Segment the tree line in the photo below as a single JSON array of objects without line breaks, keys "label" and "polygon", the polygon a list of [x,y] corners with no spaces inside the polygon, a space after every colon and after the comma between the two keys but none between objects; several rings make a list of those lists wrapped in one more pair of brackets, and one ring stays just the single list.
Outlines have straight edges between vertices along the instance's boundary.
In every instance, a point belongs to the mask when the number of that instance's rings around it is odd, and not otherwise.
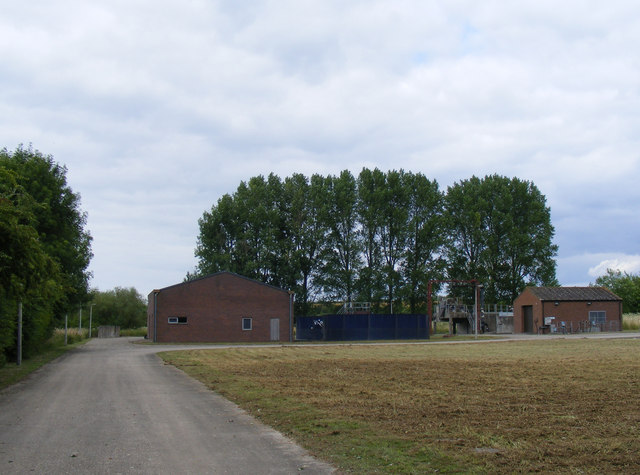
[{"label": "tree line", "polygon": [[598,277],[595,282],[596,286],[606,287],[623,300],[623,313],[640,313],[640,274],[634,274],[608,268],[606,274]]},{"label": "tree line", "polygon": [[87,217],[80,207],[80,196],[68,186],[66,178],[67,169],[52,158],[28,147],[19,146],[15,151],[0,150],[0,367],[6,360],[15,358],[16,344],[17,309],[19,302],[23,303],[23,352],[26,357],[37,351],[50,336],[55,326],[60,324],[65,314],[86,301],[90,274],[87,270],[91,257],[91,236],[85,228]]},{"label": "tree line", "polygon": [[224,194],[199,220],[199,234],[195,251],[198,262],[196,269],[187,275],[186,280],[220,271],[227,270],[296,292],[296,314],[313,314],[312,304],[321,301],[370,301],[378,311],[426,311],[428,280],[433,279],[478,280],[484,284],[487,302],[511,303],[527,284],[558,285],[555,274],[557,247],[552,241],[554,230],[544,196],[532,182],[496,175],[462,180],[442,191],[437,182],[422,174],[397,170],[385,171],[364,168],[357,177],[346,170],[335,176],[293,174],[283,179],[274,174],[256,176],[240,183],[233,194]]}]

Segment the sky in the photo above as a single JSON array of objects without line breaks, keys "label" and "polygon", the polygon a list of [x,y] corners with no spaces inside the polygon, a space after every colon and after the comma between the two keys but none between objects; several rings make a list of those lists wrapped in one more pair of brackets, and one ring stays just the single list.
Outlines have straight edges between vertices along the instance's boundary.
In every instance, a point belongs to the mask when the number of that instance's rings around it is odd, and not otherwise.
[{"label": "sky", "polygon": [[609,268],[640,273],[640,3],[636,1],[521,0],[517,2],[461,0],[334,0],[109,0],[31,0],[4,3],[0,10],[0,147],[31,146],[68,167],[67,180],[88,215],[87,228],[93,237],[92,287],[105,291],[116,287],[135,287],[142,295],[182,281],[194,267],[199,218],[225,193],[233,193],[241,181],[257,175],[336,174],[348,168],[355,176],[365,167],[420,172],[439,183],[441,190],[469,177],[496,174],[532,181],[548,199],[558,247],[557,276],[562,285],[588,285]]}]

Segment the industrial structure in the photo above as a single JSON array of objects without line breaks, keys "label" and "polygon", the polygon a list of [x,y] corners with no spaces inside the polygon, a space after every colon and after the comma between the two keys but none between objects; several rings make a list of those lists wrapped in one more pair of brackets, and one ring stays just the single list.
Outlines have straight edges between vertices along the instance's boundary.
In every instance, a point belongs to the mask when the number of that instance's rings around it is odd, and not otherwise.
[{"label": "industrial structure", "polygon": [[155,342],[247,342],[290,341],[294,338],[292,334],[293,310],[293,293],[270,285],[229,272],[221,272],[153,291],[148,295],[148,313],[147,317],[148,337]]},{"label": "industrial structure", "polygon": [[551,333],[562,332],[566,333],[604,331],[619,331],[622,327],[622,299],[604,287],[527,287],[516,299],[514,303],[514,333]]}]

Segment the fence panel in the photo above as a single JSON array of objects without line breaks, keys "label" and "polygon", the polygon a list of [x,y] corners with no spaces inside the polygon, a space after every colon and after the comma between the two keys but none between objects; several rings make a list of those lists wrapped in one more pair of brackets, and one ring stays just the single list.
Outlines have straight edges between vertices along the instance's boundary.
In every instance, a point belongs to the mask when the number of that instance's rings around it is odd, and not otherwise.
[{"label": "fence panel", "polygon": [[339,314],[313,317],[296,317],[296,340],[349,341],[404,339],[429,339],[429,333],[427,325],[427,316],[423,314]]}]

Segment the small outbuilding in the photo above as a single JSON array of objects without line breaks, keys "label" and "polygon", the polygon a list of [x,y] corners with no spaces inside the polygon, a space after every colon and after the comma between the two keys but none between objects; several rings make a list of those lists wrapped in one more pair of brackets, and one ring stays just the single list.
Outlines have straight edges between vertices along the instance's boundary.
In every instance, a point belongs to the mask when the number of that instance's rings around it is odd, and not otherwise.
[{"label": "small outbuilding", "polygon": [[147,318],[148,338],[155,342],[253,342],[288,341],[292,340],[293,294],[285,290],[229,272],[221,272],[153,291],[148,295],[148,314]]},{"label": "small outbuilding", "polygon": [[622,299],[604,287],[527,287],[516,299],[514,303],[514,333],[578,332],[583,331],[619,331],[622,327]]}]

